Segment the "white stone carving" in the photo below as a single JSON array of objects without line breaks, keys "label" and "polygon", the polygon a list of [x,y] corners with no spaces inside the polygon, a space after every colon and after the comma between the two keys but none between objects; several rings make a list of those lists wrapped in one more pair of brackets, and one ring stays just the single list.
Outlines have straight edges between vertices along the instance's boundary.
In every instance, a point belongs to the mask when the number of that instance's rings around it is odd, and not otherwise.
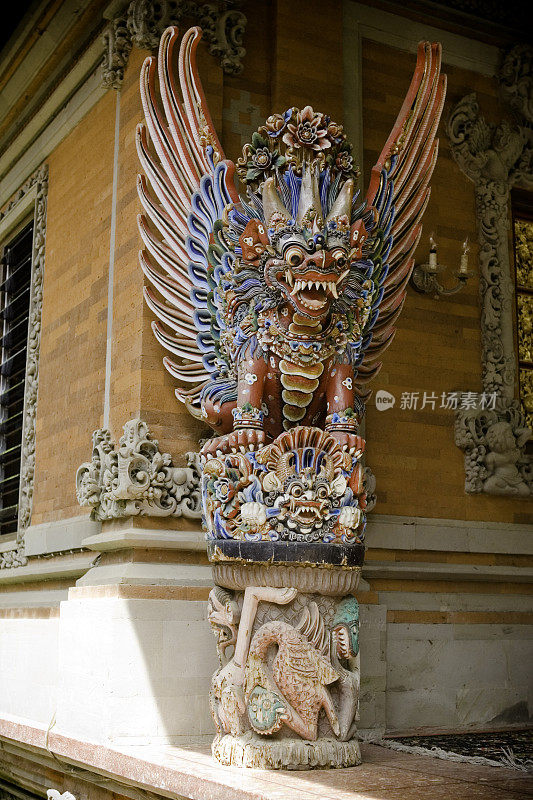
[{"label": "white stone carving", "polygon": [[474,409],[464,410],[456,415],[455,442],[465,453],[466,491],[474,493],[530,495],[533,490],[533,462],[522,450],[531,435],[517,401],[513,401],[503,410],[484,410]]},{"label": "white stone carving", "polygon": [[518,111],[529,123],[533,122],[533,98],[531,94],[531,77],[533,73],[533,50],[529,44],[517,44],[506,53],[503,59],[499,77],[500,87],[503,95],[508,101],[512,108]]},{"label": "white stone carving", "polygon": [[93,434],[93,451],[92,460],[79,466],[76,476],[76,493],[80,505],[92,507],[91,517],[96,520],[107,520],[135,516],[182,517],[197,519],[201,518],[200,469],[197,453],[187,453],[188,467],[174,467],[170,454],[160,452],[157,441],[153,439],[145,422],[137,418],[126,423],[117,451],[108,429],[98,429]]},{"label": "white stone carving", "polygon": [[57,790],[53,789],[47,789],[47,796],[48,800],[76,800],[74,795],[68,791],[61,793]]},{"label": "white stone carving", "polygon": [[102,39],[104,46],[104,57],[102,69],[102,78],[105,85],[111,88],[120,89],[124,78],[124,73],[132,47],[132,39],[127,24],[127,16],[123,13],[110,21],[106,29],[103,34]]},{"label": "white stone carving", "polygon": [[[360,684],[359,645],[359,606],[353,595],[340,596],[302,593],[288,582],[289,574],[284,575],[281,586],[250,584],[251,574],[245,576],[250,563],[235,571],[244,573],[245,581],[242,588],[216,585],[209,595],[208,617],[217,641],[220,669],[214,674],[210,695],[210,704],[217,730],[212,750],[217,760],[226,765],[266,768],[344,767],[359,764],[361,760],[359,745],[356,735]],[[283,575],[286,565],[280,565],[276,571]]]},{"label": "white stone carving", "polygon": [[19,500],[19,514],[16,549],[0,554],[0,568],[23,566],[27,561],[24,552],[24,534],[30,524],[34,489],[35,453],[35,427],[38,392],[41,321],[45,255],[47,194],[48,188],[48,166],[44,165],[32,175],[7,206],[7,210],[13,207],[33,186],[37,186],[34,210],[34,224],[32,254],[32,275],[29,311],[28,338],[22,435]]},{"label": "white stone carving", "polygon": [[146,49],[153,49],[157,47],[162,33],[168,26],[179,24],[184,17],[201,26],[210,53],[218,58],[224,71],[229,74],[236,74],[242,71],[241,60],[246,52],[242,45],[246,22],[244,14],[234,7],[238,4],[238,0],[218,0],[214,2],[198,4],[189,0],[161,0],[157,3],[152,0],[132,0],[109,24],[103,35],[104,50],[103,73],[103,82],[107,86],[119,89],[123,80],[125,68],[133,45]]},{"label": "white stone carving", "polygon": [[512,315],[513,287],[509,251],[510,190],[514,186],[533,188],[533,133],[530,125],[531,117],[530,99],[532,91],[531,71],[526,70],[532,59],[532,48],[520,46],[510,51],[504,59],[500,77],[502,90],[515,109],[525,116],[524,124],[512,125],[506,120],[497,125],[487,123],[481,115],[475,94],[466,95],[453,109],[448,120],[448,132],[454,157],[461,169],[475,185],[476,207],[479,247],[482,344],[482,378],[485,393],[498,395],[495,412],[458,410],[456,417],[456,444],[465,450],[466,491],[505,494],[531,494],[531,460],[523,451],[527,440],[525,418],[515,402],[515,395],[517,382]]}]

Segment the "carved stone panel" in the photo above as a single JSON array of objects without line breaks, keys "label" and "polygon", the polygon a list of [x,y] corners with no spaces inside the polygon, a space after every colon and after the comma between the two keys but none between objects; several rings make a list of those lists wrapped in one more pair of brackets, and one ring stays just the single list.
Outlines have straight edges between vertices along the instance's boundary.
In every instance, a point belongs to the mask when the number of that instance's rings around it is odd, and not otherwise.
[{"label": "carved stone panel", "polygon": [[132,45],[151,50],[157,47],[162,33],[169,25],[178,25],[185,17],[201,27],[210,53],[218,59],[224,71],[229,74],[237,74],[242,71],[242,60],[246,52],[243,46],[243,40],[247,17],[237,8],[239,0],[218,0],[214,2],[200,4],[190,0],[162,0],[156,3],[151,0],[133,0],[115,17],[111,20],[103,35],[104,51],[103,84],[120,90]]},{"label": "carved stone panel", "polygon": [[200,477],[198,456],[194,453],[187,453],[188,466],[184,467],[174,467],[170,454],[160,452],[157,441],[153,439],[146,424],[140,418],[127,422],[117,450],[108,429],[98,429],[93,434],[93,451],[92,460],[81,465],[76,474],[76,492],[79,505],[92,507],[91,518],[102,521],[133,516],[176,517],[184,516],[191,519],[201,518]]},{"label": "carved stone panel", "polygon": [[515,403],[517,380],[512,308],[514,288],[509,250],[510,192],[513,187],[533,188],[533,135],[530,124],[531,116],[531,48],[522,45],[511,50],[504,59],[500,75],[501,91],[522,118],[522,124],[512,124],[505,119],[497,125],[487,123],[481,114],[475,93],[467,95],[453,108],[448,121],[448,132],[454,157],[462,171],[474,182],[478,229],[480,277],[483,388],[486,393],[496,393],[498,398],[496,409],[492,414],[458,410],[456,422],[456,443],[465,451],[466,491],[470,493],[531,494],[531,459],[525,454],[524,447],[528,438],[524,415]]},{"label": "carved stone panel", "polygon": [[17,534],[16,548],[0,554],[0,568],[22,566],[27,562],[24,553],[24,538],[26,529],[30,526],[34,489],[35,457],[35,432],[39,376],[39,365],[45,255],[47,195],[48,189],[48,165],[43,165],[31,177],[17,193],[4,213],[8,213],[29,191],[36,187],[36,193],[34,209],[34,226],[32,252],[32,274],[30,295],[27,353],[22,435],[19,500],[19,518]]},{"label": "carved stone panel", "polygon": [[503,495],[514,494],[524,496],[530,495],[533,490],[533,465],[523,448],[531,435],[518,402],[514,401],[502,410],[489,410],[469,409],[458,412],[456,417],[455,436],[456,445],[465,451],[466,492],[482,493]]},{"label": "carved stone panel", "polygon": [[[359,743],[356,737],[360,680],[359,657],[359,611],[356,599],[351,595],[339,596],[336,570],[324,569],[327,594],[317,593],[316,568],[306,571],[314,573],[305,587],[305,568],[265,567],[261,577],[259,568],[231,565],[219,569],[223,586],[217,584],[210,594],[208,615],[217,640],[220,668],[213,678],[210,700],[218,735],[213,745],[213,755],[223,764],[263,768],[344,767],[361,763]],[[350,573],[345,589],[352,592],[357,583],[360,567]],[[276,581],[275,585],[245,585],[255,577]]]}]

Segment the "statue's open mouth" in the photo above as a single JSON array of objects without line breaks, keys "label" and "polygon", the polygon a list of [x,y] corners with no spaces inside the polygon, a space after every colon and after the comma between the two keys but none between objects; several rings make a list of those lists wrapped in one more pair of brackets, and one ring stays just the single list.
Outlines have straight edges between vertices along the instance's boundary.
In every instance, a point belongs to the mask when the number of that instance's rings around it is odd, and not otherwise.
[{"label": "statue's open mouth", "polygon": [[346,659],[350,658],[351,654],[351,646],[349,633],[345,626],[339,625],[333,629],[336,637],[337,649],[338,655],[343,658]]},{"label": "statue's open mouth", "polygon": [[323,514],[324,502],[318,501],[303,500],[291,498],[290,510],[293,517],[301,524],[307,526],[316,524],[322,521]]},{"label": "statue's open mouth", "polygon": [[339,295],[338,284],[348,275],[348,270],[341,274],[334,272],[323,273],[315,270],[299,273],[288,268],[283,272],[278,273],[277,279],[285,288],[288,295],[304,308],[311,312],[318,312],[326,307],[333,299],[337,299]]}]

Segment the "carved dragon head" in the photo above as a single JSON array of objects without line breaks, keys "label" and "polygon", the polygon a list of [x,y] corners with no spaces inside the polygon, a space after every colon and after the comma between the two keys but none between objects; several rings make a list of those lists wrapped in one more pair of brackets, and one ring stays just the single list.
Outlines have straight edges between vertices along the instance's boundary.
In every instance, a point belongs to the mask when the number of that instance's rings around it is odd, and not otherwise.
[{"label": "carved dragon head", "polygon": [[348,484],[342,468],[347,466],[345,455],[340,449],[333,438],[317,429],[298,427],[279,437],[276,442],[261,451],[257,457],[258,462],[264,464],[268,470],[261,481],[264,492],[275,492],[277,496],[275,503],[288,527],[306,533],[321,527],[328,516],[335,502],[345,494]]},{"label": "carved dragon head", "polygon": [[349,224],[353,194],[353,179],[347,180],[327,217],[323,216],[319,193],[319,179],[316,169],[307,165],[303,167],[298,204],[294,220],[282,202],[274,178],[266,179],[262,189],[262,199],[266,226],[274,253],[265,261],[265,281],[271,288],[281,292],[284,300],[290,303],[300,315],[314,319],[324,318],[329,313],[333,302],[338,298],[349,272],[350,241]]},{"label": "carved dragon head", "polygon": [[341,126],[308,106],[302,110],[290,109],[283,115],[274,115],[253,135],[251,144],[246,144],[237,168],[242,181],[247,185],[249,195],[227,213],[228,237],[233,243],[237,260],[233,287],[238,297],[244,293],[248,301],[250,287],[254,283],[258,308],[287,305],[300,317],[299,324],[317,324],[328,316],[349,284],[359,297],[366,277],[364,271],[357,275],[352,264],[363,259],[363,251],[372,223],[372,215],[365,212],[364,204],[357,207],[354,180],[359,171],[353,166],[351,150]]}]

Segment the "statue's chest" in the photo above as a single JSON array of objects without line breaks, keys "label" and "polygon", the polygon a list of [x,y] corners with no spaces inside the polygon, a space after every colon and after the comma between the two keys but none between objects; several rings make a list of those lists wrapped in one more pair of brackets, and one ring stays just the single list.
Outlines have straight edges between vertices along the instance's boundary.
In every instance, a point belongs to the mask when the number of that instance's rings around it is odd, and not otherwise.
[{"label": "statue's chest", "polygon": [[319,366],[336,355],[341,355],[346,348],[347,338],[341,321],[333,317],[325,326],[319,321],[310,320],[295,313],[290,314],[286,309],[281,311],[277,309],[260,318],[257,338],[264,352],[275,356],[282,361],[296,365],[303,370],[309,371],[314,376]]},{"label": "statue's chest", "polygon": [[271,351],[268,356],[268,367],[265,380],[265,401],[263,411],[273,424],[277,423],[281,424],[286,428],[303,421],[310,410],[324,393],[324,389],[330,369],[331,360],[302,364],[288,358],[281,358]]},{"label": "statue's chest", "polygon": [[281,421],[286,428],[304,420],[314,400],[321,393],[323,384],[333,358],[343,352],[346,346],[346,337],[343,330],[333,318],[324,329],[320,322],[314,322],[295,313],[290,319],[283,319],[282,313],[277,310],[260,320],[258,339],[268,361],[266,403],[269,413],[281,416]]}]

